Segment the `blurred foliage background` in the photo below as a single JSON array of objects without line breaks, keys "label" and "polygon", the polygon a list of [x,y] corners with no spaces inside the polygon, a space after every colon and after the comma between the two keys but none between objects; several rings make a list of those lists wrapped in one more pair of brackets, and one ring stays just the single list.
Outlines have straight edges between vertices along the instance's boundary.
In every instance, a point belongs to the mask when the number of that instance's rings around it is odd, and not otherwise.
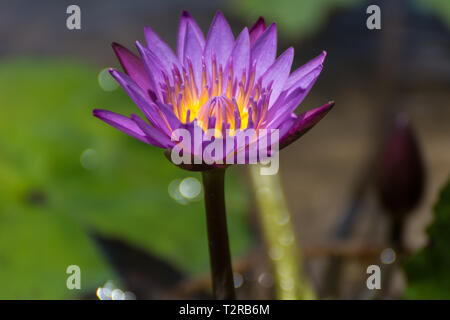
[{"label": "blurred foliage background", "polygon": [[[96,71],[82,64],[69,61],[43,61],[21,60],[2,64],[0,68],[0,84],[2,91],[1,116],[2,120],[0,145],[2,150],[0,159],[1,199],[0,249],[2,298],[68,298],[74,291],[67,290],[65,269],[72,264],[79,265],[82,271],[82,288],[90,291],[114,276],[90,237],[89,232],[112,235],[151,252],[174,264],[183,271],[191,274],[207,269],[208,261],[202,199],[177,201],[169,195],[168,188],[172,181],[189,177],[199,178],[198,174],[188,173],[170,164],[160,151],[127,137],[99,123],[91,114],[93,107],[105,106],[126,113],[135,112],[133,104],[122,90],[105,93],[98,84]],[[245,212],[248,208],[248,192],[231,174],[228,184],[230,231],[233,253],[242,254],[248,247],[251,236],[247,229]]]},{"label": "blurred foliage background", "polygon": [[405,262],[405,267],[409,282],[406,293],[406,297],[410,299],[450,299],[450,279],[448,272],[450,265],[450,256],[448,252],[448,245],[450,242],[448,231],[450,227],[450,181],[444,188],[441,193],[439,199],[434,208],[434,219],[431,225],[427,229],[427,233],[429,237],[429,241],[428,245]]},{"label": "blurred foliage background", "polygon": [[[108,127],[92,116],[92,108],[103,108],[126,114],[138,111],[122,90],[116,90],[102,69],[118,65],[109,45],[113,40],[133,48],[133,41],[143,39],[143,26],[150,24],[173,48],[180,10],[189,9],[205,32],[216,9],[224,11],[235,33],[261,15],[269,22],[277,21],[280,50],[292,44],[296,47],[296,68],[326,48],[328,55],[325,70],[303,108],[311,108],[332,99],[337,101],[337,109],[297,145],[282,152],[281,175],[296,235],[304,251],[306,272],[320,298],[370,298],[364,287],[367,265],[380,263],[379,252],[389,245],[389,220],[376,200],[370,178],[365,179],[392,116],[399,111],[408,113],[417,132],[426,164],[428,182],[422,205],[408,217],[409,226],[402,236],[410,249],[404,271],[396,273],[402,298],[450,298],[450,283],[446,272],[450,257],[448,250],[449,186],[442,192],[433,214],[431,209],[450,173],[448,86],[450,82],[449,49],[450,2],[442,0],[391,1],[329,0],[312,1],[280,0],[151,1],[141,0],[126,3],[118,1],[77,1],[82,11],[82,31],[68,31],[65,26],[67,1],[18,1],[0,4],[0,299],[29,299],[95,298],[95,290],[112,278],[124,289],[143,279],[152,285],[162,278],[181,278],[179,291],[188,290],[184,297],[198,297],[193,290],[208,294],[206,277],[209,265],[201,191],[192,198],[180,193],[180,182],[189,181],[188,190],[196,190],[200,175],[183,171],[170,164],[161,152]],[[245,170],[233,167],[227,174],[227,201],[232,252],[247,285],[239,289],[240,297],[271,298],[273,280],[259,229],[251,188]],[[382,30],[370,32],[365,28],[366,6],[377,3],[382,9]],[[72,264],[80,265],[82,275],[82,291],[67,290],[65,269]],[[156,272],[147,274],[132,268],[142,261],[163,266]],[[175,282],[165,287],[159,283],[154,297],[161,297]],[[119,265],[111,253],[123,250],[132,254],[117,257],[124,263]],[[341,256],[339,273],[330,272],[330,266],[336,267],[335,255]],[[426,237],[423,229],[434,219]],[[341,279],[334,289],[331,278]]]},{"label": "blurred foliage background", "polygon": [[[283,36],[287,37],[291,41],[299,41],[306,37],[311,36],[326,24],[329,16],[337,11],[342,11],[360,5],[365,1],[357,0],[320,0],[314,1],[280,0],[276,1],[266,0],[250,0],[246,1],[232,0],[231,8],[239,8],[234,11],[245,21],[249,23],[255,20],[260,16],[268,17],[271,21],[275,21],[282,31]],[[448,1],[444,0],[411,0],[412,5],[419,7],[422,10],[437,14],[446,24],[450,24],[450,5]],[[381,4],[378,0],[366,4]]]}]

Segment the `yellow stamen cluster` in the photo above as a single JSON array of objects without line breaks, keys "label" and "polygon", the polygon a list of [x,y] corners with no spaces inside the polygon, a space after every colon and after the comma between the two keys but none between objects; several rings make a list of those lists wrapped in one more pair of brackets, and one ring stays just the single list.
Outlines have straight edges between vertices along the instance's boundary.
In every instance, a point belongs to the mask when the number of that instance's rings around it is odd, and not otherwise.
[{"label": "yellow stamen cluster", "polygon": [[[172,107],[174,113],[182,123],[189,123],[196,120],[198,125],[205,131],[208,129],[210,116],[215,118],[215,129],[221,131],[224,126],[232,131],[247,128],[250,122],[249,115],[255,116],[254,111],[257,106],[261,113],[258,118],[266,114],[269,99],[264,99],[262,108],[257,104],[262,96],[261,81],[256,82],[254,65],[249,72],[243,71],[240,81],[235,80],[231,60],[224,72],[222,66],[218,66],[216,60],[213,55],[211,66],[210,78],[208,74],[206,64],[202,61],[201,83],[200,88],[197,87],[194,70],[191,62],[187,60],[187,67],[180,72],[177,67],[172,70],[172,80],[166,74],[163,89],[163,96],[164,102]],[[249,111],[251,107],[253,112]]]}]

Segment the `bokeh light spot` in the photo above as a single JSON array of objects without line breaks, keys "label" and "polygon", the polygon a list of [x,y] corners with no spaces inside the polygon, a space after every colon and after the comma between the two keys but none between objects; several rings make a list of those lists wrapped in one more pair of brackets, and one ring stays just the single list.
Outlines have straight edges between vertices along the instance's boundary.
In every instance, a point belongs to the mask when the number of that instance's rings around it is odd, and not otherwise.
[{"label": "bokeh light spot", "polygon": [[283,248],[280,246],[275,245],[270,248],[269,253],[270,258],[274,260],[280,260],[282,258],[283,254]]},{"label": "bokeh light spot", "polygon": [[103,287],[99,287],[96,292],[97,297],[101,300],[135,300],[136,296],[132,292],[128,291],[125,292],[117,287],[114,283],[114,282],[110,280],[105,283]]},{"label": "bokeh light spot", "polygon": [[396,255],[395,251],[391,248],[386,248],[381,252],[380,257],[381,262],[385,264],[392,264],[396,259]]},{"label": "bokeh light spot", "polygon": [[258,282],[261,286],[266,287],[271,287],[273,284],[273,277],[271,274],[267,273],[261,273],[258,278]]},{"label": "bokeh light spot", "polygon": [[240,288],[243,284],[244,280],[243,276],[239,273],[235,272],[234,274],[233,272],[234,287],[236,288]]},{"label": "bokeh light spot", "polygon": [[281,233],[278,238],[278,242],[282,245],[286,246],[291,245],[294,241],[294,235],[291,231],[288,231]]},{"label": "bokeh light spot", "polygon": [[93,170],[97,168],[99,164],[99,160],[97,152],[93,149],[88,149],[84,150],[81,154],[80,159],[81,165],[87,170]]},{"label": "bokeh light spot", "polygon": [[179,190],[182,196],[187,199],[191,200],[195,199],[199,196],[202,189],[201,184],[198,179],[197,179],[193,177],[189,177],[182,180],[179,186]]},{"label": "bokeh light spot", "polygon": [[124,295],[125,299],[124,297],[124,300],[136,300],[136,297],[134,293],[129,291],[126,291]]},{"label": "bokeh light spot", "polygon": [[125,295],[123,291],[119,289],[114,289],[112,292],[111,296],[112,300],[123,300],[125,299]]},{"label": "bokeh light spot", "polygon": [[101,300],[110,300],[111,298],[105,295],[105,294],[102,287],[99,287],[96,292],[97,297]]},{"label": "bokeh light spot", "polygon": [[106,69],[101,70],[98,75],[98,82],[100,87],[105,91],[112,91],[116,90],[119,86],[119,85],[111,75],[109,72],[109,68],[104,68]]},{"label": "bokeh light spot", "polygon": [[278,225],[282,226],[286,224],[290,221],[290,215],[286,212],[284,212],[280,214],[275,216],[275,221]]},{"label": "bokeh light spot", "polygon": [[285,291],[289,291],[293,290],[294,286],[294,283],[292,279],[290,278],[284,278],[286,279],[281,279],[280,284],[281,288]]},{"label": "bokeh light spot", "polygon": [[169,196],[177,202],[181,204],[187,204],[188,202],[183,196],[180,191],[180,188],[179,188],[181,181],[181,179],[174,179],[176,180],[172,180],[169,184],[168,189]]}]

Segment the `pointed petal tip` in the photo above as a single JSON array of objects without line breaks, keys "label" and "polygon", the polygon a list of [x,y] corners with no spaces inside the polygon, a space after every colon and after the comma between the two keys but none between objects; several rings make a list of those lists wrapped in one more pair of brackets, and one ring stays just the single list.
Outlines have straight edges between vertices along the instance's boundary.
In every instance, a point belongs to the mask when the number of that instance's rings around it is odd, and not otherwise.
[{"label": "pointed petal tip", "polygon": [[266,23],[264,17],[260,16],[253,24],[250,28],[250,32],[251,32],[257,29],[262,28],[264,32],[264,30],[266,27]]},{"label": "pointed petal tip", "polygon": [[221,10],[217,10],[215,14],[215,16],[220,16],[224,17],[223,12],[222,14]]},{"label": "pointed petal tip", "polygon": [[139,49],[139,47],[143,47],[140,41],[138,39],[137,41],[136,39],[135,44]]},{"label": "pointed petal tip", "polygon": [[277,24],[274,22],[270,24],[265,30],[263,34],[266,33],[268,34],[275,33],[276,35],[277,31]]},{"label": "pointed petal tip", "polygon": [[266,29],[266,24],[264,19],[263,17],[259,17],[253,24],[249,29],[249,31],[251,42],[252,46],[256,41],[262,34],[267,28]]},{"label": "pointed petal tip", "polygon": [[259,17],[255,23],[256,24],[265,24],[263,25],[267,24],[265,22],[265,20],[263,16],[259,16]]},{"label": "pointed petal tip", "polygon": [[336,102],[332,100],[323,105],[319,107],[317,107],[306,112],[307,113],[309,113],[308,117],[309,116],[310,116],[323,113],[327,113],[334,107],[335,103]]},{"label": "pointed petal tip", "polygon": [[280,149],[281,149],[289,145],[295,141],[307,132],[319,122],[331,109],[334,105],[334,101],[329,101],[327,104],[305,112],[298,116],[298,121],[290,130],[280,141]]},{"label": "pointed petal tip", "polygon": [[325,115],[326,114],[334,107],[335,103],[334,101],[329,101],[329,102],[319,107],[317,107],[308,111],[307,111],[303,114],[307,115],[306,118],[310,118],[313,119],[313,117],[320,116],[320,118],[324,117]]},{"label": "pointed petal tip", "polygon": [[111,45],[111,47],[115,50],[119,48],[123,48],[125,47],[120,44],[116,42],[112,42]]},{"label": "pointed petal tip", "polygon": [[140,41],[136,41],[135,44],[141,56],[143,55],[143,52],[145,52],[146,48],[144,45],[142,45]]},{"label": "pointed petal tip", "polygon": [[129,49],[122,45],[116,42],[112,42],[111,45],[112,48],[117,57],[122,64],[122,59],[126,56],[130,54],[133,54]]},{"label": "pointed petal tip", "polygon": [[217,10],[215,14],[211,23],[211,24],[210,28],[216,24],[217,23],[221,24],[225,24],[231,31],[231,28],[230,28],[227,20],[223,13],[219,10]]},{"label": "pointed petal tip", "polygon": [[188,18],[192,17],[188,11],[186,10],[182,10],[181,17],[184,18]]},{"label": "pointed petal tip", "polygon": [[335,104],[335,102],[336,101],[332,100],[330,101],[325,105],[329,107],[327,108],[332,108]]},{"label": "pointed petal tip", "polygon": [[93,109],[92,112],[93,116],[97,117],[98,118],[100,113],[104,110],[100,109],[96,108],[97,109]]},{"label": "pointed petal tip", "polygon": [[222,12],[219,10],[217,10],[212,20],[211,25],[211,26],[214,25],[215,22],[220,19],[221,20],[225,20],[226,22],[226,19]]},{"label": "pointed petal tip", "polygon": [[111,111],[104,109],[94,108],[92,111],[93,116],[103,121],[107,120],[112,116],[110,115],[122,117],[125,117],[121,115]]},{"label": "pointed petal tip", "polygon": [[322,67],[326,57],[327,57],[327,51],[325,50],[323,50],[319,56],[320,58],[321,63],[320,61],[320,63]]}]

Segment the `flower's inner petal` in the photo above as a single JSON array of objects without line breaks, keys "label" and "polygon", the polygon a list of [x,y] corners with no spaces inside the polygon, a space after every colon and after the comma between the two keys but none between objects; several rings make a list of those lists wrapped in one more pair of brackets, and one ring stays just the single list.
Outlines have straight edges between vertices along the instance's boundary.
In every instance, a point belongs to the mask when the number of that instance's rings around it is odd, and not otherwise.
[{"label": "flower's inner petal", "polygon": [[274,23],[269,26],[255,42],[252,46],[251,59],[252,64],[256,61],[256,77],[259,78],[274,62],[276,57],[277,47],[277,33],[276,26]]},{"label": "flower's inner petal", "polygon": [[216,61],[219,65],[224,66],[228,60],[234,45],[234,37],[230,27],[228,23],[222,13],[218,11],[215,16],[212,22],[208,33],[203,56],[204,55],[207,67],[210,73],[212,69],[212,60],[216,58]]},{"label": "flower's inner petal", "polygon": [[250,35],[250,42],[252,46],[256,41],[262,34],[265,30],[266,29],[264,17],[259,17],[257,21],[252,25],[249,31]]},{"label": "flower's inner petal", "polygon": [[231,54],[230,60],[232,70],[230,70],[230,65],[227,65],[227,71],[225,75],[229,77],[234,75],[236,77],[240,78],[243,74],[247,75],[249,71],[250,63],[250,38],[249,33],[246,27],[241,33],[236,40],[236,42]]},{"label": "flower's inner petal", "polygon": [[[181,17],[178,31],[177,42],[177,52],[180,63],[184,61],[186,43],[193,40],[199,45],[199,50],[203,53],[205,43],[205,39],[203,33],[199,27],[196,22],[187,11],[183,11]],[[188,36],[187,31],[188,25],[192,29],[191,36]]]},{"label": "flower's inner petal", "polygon": [[195,85],[197,89],[201,86],[202,67],[203,47],[195,34],[195,28],[190,24],[188,24],[186,32],[186,38],[184,51],[185,55],[183,58],[183,63],[185,67],[192,70],[193,80],[196,81],[191,84]]},{"label": "flower's inner petal", "polygon": [[278,97],[284,87],[285,83],[289,76],[290,71],[293,60],[294,52],[294,48],[290,47],[282,54],[280,56],[264,74],[262,77],[262,86],[265,87],[272,86],[272,91],[271,98],[269,104],[269,108],[271,107]]},{"label": "flower's inner petal", "polygon": [[162,83],[165,83],[164,72],[165,69],[160,60],[154,53],[138,42],[135,43],[141,56],[150,81],[154,90],[154,92],[158,98],[158,99],[162,99],[159,88]]}]

